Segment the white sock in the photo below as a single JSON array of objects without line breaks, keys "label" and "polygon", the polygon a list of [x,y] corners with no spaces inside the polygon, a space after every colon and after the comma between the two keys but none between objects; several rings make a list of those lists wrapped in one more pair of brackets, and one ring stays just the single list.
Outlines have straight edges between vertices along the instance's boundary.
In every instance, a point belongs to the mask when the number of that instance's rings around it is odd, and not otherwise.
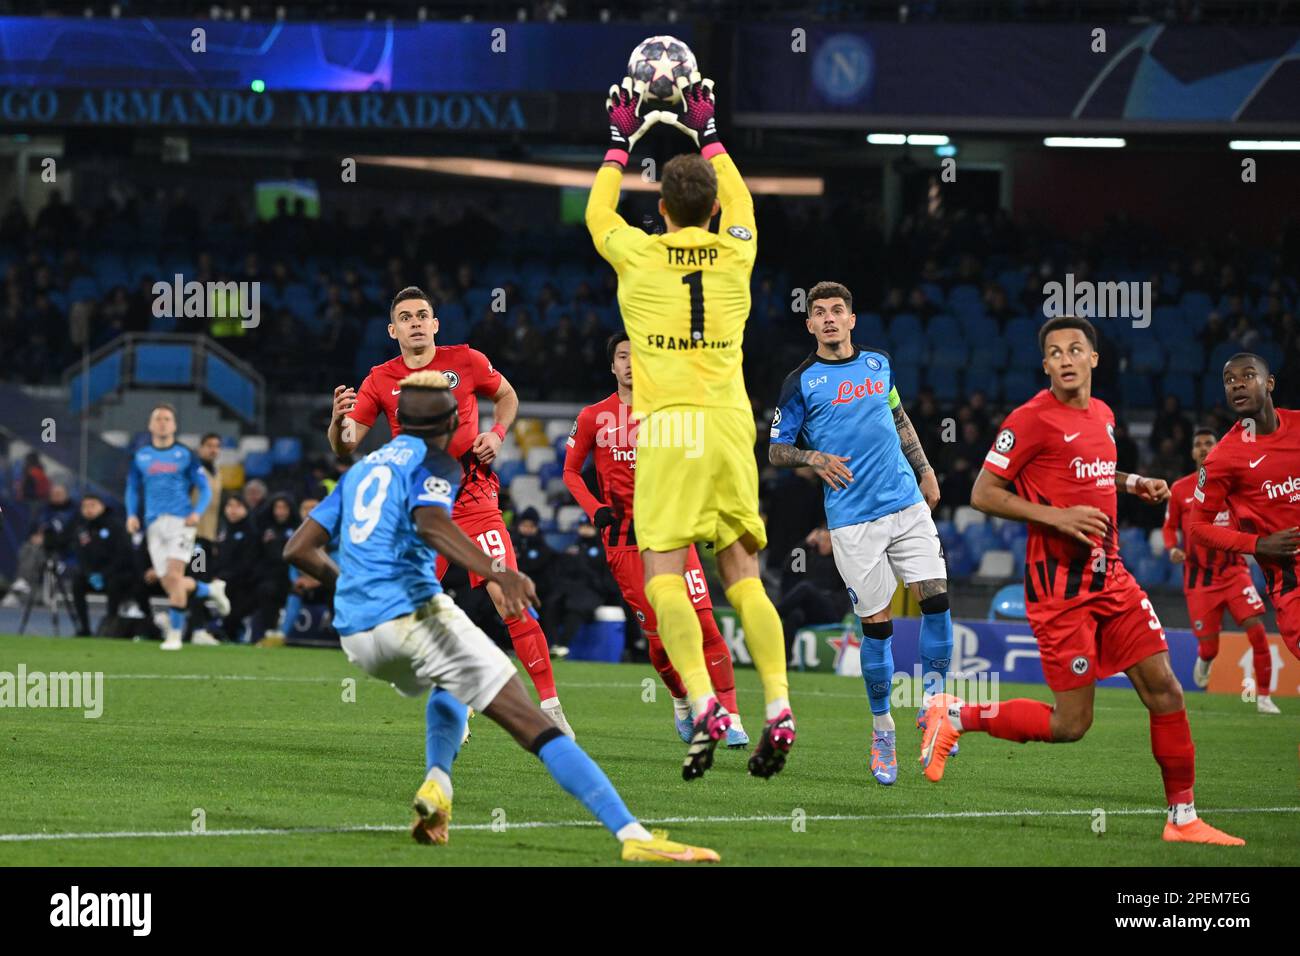
[{"label": "white sock", "polygon": [[540,701],[540,707],[544,709],[551,709],[559,707],[560,703],[558,697],[551,697]]},{"label": "white sock", "polygon": [[617,839],[621,842],[629,840],[649,840],[653,838],[651,833],[638,821],[634,821],[625,825],[615,834]]},{"label": "white sock", "polygon": [[896,731],[895,723],[891,713],[886,713],[882,715],[873,715],[873,730],[881,732],[890,731]]},{"label": "white sock", "polygon": [[1257,696],[1257,702],[1270,702],[1271,698],[1269,694],[1262,694]]},{"label": "white sock", "polygon": [[691,709],[689,701],[685,698],[673,698],[673,705],[675,716],[680,719],[683,718],[689,718],[691,715]]},{"label": "white sock", "polygon": [[771,701],[766,704],[766,719],[769,721],[775,720],[785,710],[789,708],[789,703],[787,698],[779,698]]},{"label": "white sock", "polygon": [[714,695],[707,695],[691,701],[691,708],[694,715],[699,716],[704,714],[715,699]]},{"label": "white sock", "polygon": [[961,722],[960,715],[961,710],[960,706],[950,706],[947,710],[947,715],[950,723],[954,730],[960,732],[964,729]]},{"label": "white sock", "polygon": [[453,798],[453,788],[449,775],[439,767],[435,766],[430,768],[426,775],[426,780],[433,780],[440,786],[449,800]]},{"label": "white sock", "polygon": [[1174,804],[1168,808],[1167,817],[1168,821],[1180,826],[1194,821],[1198,818],[1193,802]]}]

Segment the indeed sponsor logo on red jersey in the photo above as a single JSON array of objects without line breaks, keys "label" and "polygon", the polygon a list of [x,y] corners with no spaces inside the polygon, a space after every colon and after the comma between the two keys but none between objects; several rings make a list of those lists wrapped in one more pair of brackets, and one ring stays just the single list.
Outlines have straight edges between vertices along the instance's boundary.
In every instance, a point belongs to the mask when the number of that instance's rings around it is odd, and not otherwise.
[{"label": "indeed sponsor logo on red jersey", "polygon": [[1090,462],[1086,462],[1081,458],[1077,456],[1071,461],[1070,465],[1078,479],[1095,479],[1098,486],[1114,485],[1114,478],[1118,467],[1114,460],[1107,460],[1095,459]]},{"label": "indeed sponsor logo on red jersey", "polygon": [[836,398],[832,400],[831,405],[846,404],[870,395],[883,395],[887,392],[886,383],[868,378],[861,383],[855,383],[848,380],[842,381],[839,385]]},{"label": "indeed sponsor logo on red jersey", "polygon": [[1271,500],[1285,497],[1289,501],[1295,501],[1300,500],[1300,477],[1290,476],[1281,482],[1264,481],[1261,486],[1261,491]]}]

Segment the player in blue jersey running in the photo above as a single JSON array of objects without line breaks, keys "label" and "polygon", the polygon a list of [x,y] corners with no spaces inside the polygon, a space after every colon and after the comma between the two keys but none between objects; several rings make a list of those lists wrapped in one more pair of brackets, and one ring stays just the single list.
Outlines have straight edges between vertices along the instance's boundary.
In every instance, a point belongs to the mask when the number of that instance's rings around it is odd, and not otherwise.
[{"label": "player in blue jersey running", "polygon": [[176,441],[177,422],[173,406],[164,403],[152,408],[148,425],[151,442],[135,451],[128,471],[126,491],[127,531],[134,536],[144,527],[149,558],[170,605],[162,650],[181,649],[186,607],[192,594],[199,599],[211,598],[221,616],[230,614],[230,605],[222,579],[201,583],[186,574],[195,547],[196,527],[214,492],[199,459],[192,450]]},{"label": "player in blue jersey running", "polygon": [[[333,491],[311,513],[285,546],[285,558],[305,573],[335,587],[334,622],[347,658],[371,675],[390,682],[404,697],[429,693],[426,709],[426,777],[415,798],[412,836],[423,844],[446,844],[452,805],[451,767],[462,741],[467,705],[491,718],[541,760],[554,779],[579,801],[622,843],[622,859],[670,862],[712,862],[720,859],[713,850],[673,842],[650,833],[628,810],[604,773],[529,697],[511,661],[442,590],[434,569],[438,554],[499,586],[509,616],[517,616],[538,603],[532,580],[489,556],[453,522],[451,515],[463,471],[445,450],[459,424],[456,398],[442,372],[420,371],[401,379],[397,413],[401,434],[351,467]],[[338,542],[338,565],[324,551],[333,537]]]},{"label": "player in blue jersey running", "polygon": [[890,355],[877,349],[855,346],[851,334],[856,322],[850,291],[840,283],[820,282],[809,291],[806,326],[817,342],[816,350],[784,381],[770,431],[769,461],[776,466],[811,466],[825,482],[824,500],[834,559],[862,628],[862,672],[873,717],[870,770],[879,783],[889,785],[897,779],[896,732],[889,704],[894,669],[890,604],[899,576],[919,601],[922,615],[920,646],[924,693],[922,716],[931,699],[941,694],[952,651],[952,629],[944,558],[931,511],[939,501],[938,482],[898,395]]}]

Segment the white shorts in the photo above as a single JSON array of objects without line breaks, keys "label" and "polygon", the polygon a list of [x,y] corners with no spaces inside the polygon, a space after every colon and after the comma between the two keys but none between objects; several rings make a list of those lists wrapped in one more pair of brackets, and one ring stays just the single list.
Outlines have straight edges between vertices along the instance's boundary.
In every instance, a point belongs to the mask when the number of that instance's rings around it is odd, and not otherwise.
[{"label": "white shorts", "polygon": [[847,586],[854,613],[861,617],[867,617],[877,613],[889,605],[900,577],[906,585],[933,579],[946,579],[946,565],[942,555],[940,540],[928,504],[919,502],[898,512],[870,521],[831,530],[833,556],[840,575]]},{"label": "white shorts", "polygon": [[197,528],[193,526],[185,526],[185,518],[174,515],[161,515],[148,525],[146,533],[147,550],[155,573],[161,578],[166,574],[169,560],[174,559],[179,560],[188,567],[194,556],[195,541]]},{"label": "white shorts", "polygon": [[403,696],[418,696],[439,685],[463,703],[479,711],[484,710],[516,673],[513,663],[467,616],[447,594],[439,594],[413,613],[383,623],[371,630],[341,637],[341,646],[349,660],[370,675],[387,681]]}]

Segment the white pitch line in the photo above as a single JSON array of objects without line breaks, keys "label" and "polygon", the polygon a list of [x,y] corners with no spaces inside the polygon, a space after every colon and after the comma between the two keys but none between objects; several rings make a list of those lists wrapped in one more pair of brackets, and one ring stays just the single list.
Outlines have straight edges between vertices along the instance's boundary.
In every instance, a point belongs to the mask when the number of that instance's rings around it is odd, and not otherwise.
[{"label": "white pitch line", "polygon": [[[329,827],[218,829],[196,833],[190,830],[162,831],[116,831],[108,832],[0,834],[0,842],[24,842],[137,838],[175,838],[253,836],[283,836],[375,832],[407,832],[410,826],[381,824],[359,824]],[[1046,817],[1093,816],[1094,809],[1062,810],[1057,811],[1024,809],[999,811],[943,811],[897,814],[812,814],[801,818],[809,822],[848,822]],[[639,821],[648,825],[764,823],[773,822],[789,823],[793,818],[791,814],[779,815],[770,814],[743,816],[690,816],[647,819]],[[585,819],[557,821],[529,821],[505,824],[504,830],[594,827],[601,825],[596,821]],[[1300,813],[1300,806],[1287,807],[1227,808],[1210,809],[1205,812],[1215,814]],[[1108,816],[1139,816],[1164,814],[1167,810],[1160,808],[1106,810]],[[457,831],[485,831],[497,829],[498,824],[457,824]]]}]

